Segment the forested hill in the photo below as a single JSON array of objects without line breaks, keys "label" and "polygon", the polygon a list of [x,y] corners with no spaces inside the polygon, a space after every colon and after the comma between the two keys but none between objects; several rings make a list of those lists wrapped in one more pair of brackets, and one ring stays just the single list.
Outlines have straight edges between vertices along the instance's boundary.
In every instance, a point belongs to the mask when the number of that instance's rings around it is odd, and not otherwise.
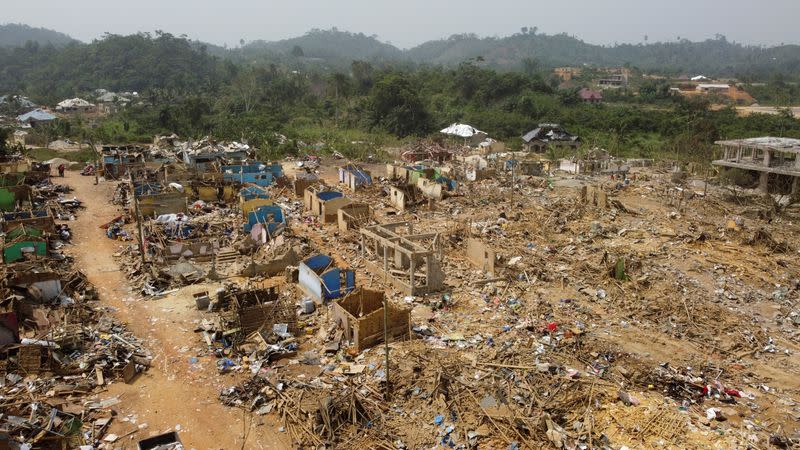
[{"label": "forested hill", "polygon": [[64,46],[78,41],[63,33],[43,28],[36,28],[22,24],[6,24],[0,26],[0,47],[17,47],[22,46],[29,42],[33,42],[42,45],[46,45],[51,44],[55,46]]},{"label": "forested hill", "polygon": [[318,74],[334,71],[349,73],[354,60],[378,63],[377,67],[409,68],[418,65],[437,65],[454,67],[465,61],[472,61],[483,67],[505,70],[524,70],[528,73],[544,73],[554,66],[592,64],[602,66],[629,65],[650,72],[675,75],[679,74],[746,77],[752,80],[768,80],[780,74],[784,80],[797,81],[800,73],[800,46],[791,45],[768,48],[749,47],[730,42],[721,37],[701,42],[679,42],[605,47],[588,44],[567,35],[540,35],[529,31],[502,38],[479,38],[473,35],[462,35],[443,40],[429,42],[408,50],[400,50],[371,36],[334,30],[315,30],[300,37],[276,42],[252,42],[231,50],[178,37],[162,32],[137,34],[128,36],[108,35],[87,44],[77,42],[64,46],[28,44],[15,47],[0,47],[0,94],[23,93],[42,102],[62,99],[99,88],[111,90],[161,92],[174,96],[184,92],[212,92],[218,87],[229,83],[244,66],[278,68]]},{"label": "forested hill", "polygon": [[379,41],[376,36],[368,36],[361,33],[354,33],[339,31],[335,28],[330,30],[312,30],[302,36],[273,42],[269,42],[261,40],[251,42],[232,52],[248,56],[258,55],[264,52],[301,58],[320,59],[333,62],[339,61],[349,63],[354,60],[379,61],[395,60],[402,59],[404,53],[392,45]]},{"label": "forested hill", "polygon": [[602,66],[618,66],[629,65],[648,71],[666,74],[705,74],[711,76],[741,76],[764,78],[780,72],[791,77],[800,72],[800,45],[788,45],[766,48],[747,46],[729,41],[722,36],[699,42],[684,40],[635,45],[629,44],[606,46],[590,44],[564,33],[555,35],[538,34],[535,29],[525,29],[521,32],[505,37],[479,37],[473,34],[454,35],[446,39],[429,41],[408,50],[401,50],[372,36],[333,30],[314,30],[302,36],[275,42],[255,41],[219,55],[249,61],[268,59],[322,62],[331,67],[348,67],[352,60],[365,60],[373,63],[390,61],[417,64],[454,66],[468,60],[479,61],[489,67],[508,70],[522,69],[534,62],[537,67],[576,66],[587,64]]},{"label": "forested hill", "polygon": [[64,48],[27,46],[14,48],[0,48],[0,93],[22,93],[43,102],[51,102],[100,88],[116,91],[147,91],[152,94],[162,93],[171,96],[186,93],[215,90],[221,84],[230,79],[230,74],[236,71],[235,66],[207,53],[203,47],[198,48],[190,41],[164,33],[158,32],[154,35],[144,33],[127,36],[108,35],[89,44],[70,45]]},{"label": "forested hill", "polygon": [[680,41],[642,45],[625,44],[607,47],[590,44],[565,34],[546,35],[527,31],[502,38],[480,38],[475,35],[456,35],[446,39],[426,42],[405,52],[405,57],[419,63],[454,65],[468,59],[477,59],[492,67],[513,69],[521,67],[526,60],[534,59],[540,64],[546,66],[562,66],[590,64],[602,66],[620,66],[628,64],[644,70],[672,74],[689,73],[725,76],[748,75],[757,76],[777,72],[787,74],[796,73],[800,68],[800,46],[792,45],[764,48],[733,43],[721,36],[700,42]]}]

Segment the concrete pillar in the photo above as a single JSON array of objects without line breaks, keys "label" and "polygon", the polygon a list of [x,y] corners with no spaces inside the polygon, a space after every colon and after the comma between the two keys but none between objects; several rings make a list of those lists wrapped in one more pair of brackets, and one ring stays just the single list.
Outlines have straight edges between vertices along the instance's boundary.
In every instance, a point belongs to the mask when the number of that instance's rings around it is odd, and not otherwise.
[{"label": "concrete pillar", "polygon": [[415,280],[415,256],[412,252],[410,260],[410,286],[412,291],[412,295],[414,294]]},{"label": "concrete pillar", "polygon": [[384,283],[388,285],[388,269],[389,271],[388,262],[388,247],[384,246],[383,250],[384,250],[383,254],[384,264]]},{"label": "concrete pillar", "polygon": [[791,191],[791,195],[796,198],[800,192],[800,177],[799,177],[794,176],[792,180]]},{"label": "concrete pillar", "polygon": [[763,164],[765,167],[769,167],[771,163],[772,159],[772,151],[770,150],[765,150],[764,153]]},{"label": "concrete pillar", "polygon": [[738,162],[740,162],[742,155],[742,147],[738,147],[736,153],[736,157],[735,161]]},{"label": "concrete pillar", "polygon": [[430,268],[430,260],[431,256],[430,255],[426,255],[424,259],[425,261],[426,284],[426,286],[430,286],[431,269]]},{"label": "concrete pillar", "polygon": [[759,190],[764,193],[768,193],[769,172],[761,172],[760,174],[759,185]]}]

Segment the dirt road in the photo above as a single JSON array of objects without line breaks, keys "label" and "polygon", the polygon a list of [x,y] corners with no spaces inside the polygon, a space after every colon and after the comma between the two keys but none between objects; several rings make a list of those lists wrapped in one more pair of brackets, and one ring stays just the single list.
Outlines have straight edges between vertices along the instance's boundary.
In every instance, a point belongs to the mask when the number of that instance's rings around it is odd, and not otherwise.
[{"label": "dirt road", "polygon": [[203,354],[199,338],[193,331],[201,316],[192,307],[191,293],[210,288],[202,285],[158,300],[143,300],[138,293],[132,291],[123,273],[119,271],[113,256],[125,243],[108,239],[99,227],[120,214],[120,209],[110,202],[116,183],[102,182],[95,187],[93,177],[83,177],[75,172],[68,172],[65,182],[73,188],[75,194],[87,207],[72,224],[75,245],[68,251],[76,258],[76,264],[97,288],[102,303],[114,309],[117,317],[128,325],[135,334],[145,340],[154,357],[153,366],[129,385],[119,382],[108,387],[108,391],[98,394],[101,399],[118,396],[122,402],[117,407],[120,413],[110,432],[123,435],[143,424],[148,425],[118,444],[125,449],[136,448],[136,440],[177,428],[186,447],[197,449],[272,449],[291,448],[286,434],[280,433],[276,424],[267,422],[262,417],[246,415],[240,410],[225,407],[218,402],[219,389],[236,383],[235,375],[220,376],[216,372],[216,357]]}]

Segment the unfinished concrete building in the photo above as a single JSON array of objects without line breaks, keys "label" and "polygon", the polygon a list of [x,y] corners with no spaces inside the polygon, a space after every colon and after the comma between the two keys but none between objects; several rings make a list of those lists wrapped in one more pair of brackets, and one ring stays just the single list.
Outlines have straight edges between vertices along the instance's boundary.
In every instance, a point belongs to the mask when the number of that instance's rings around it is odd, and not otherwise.
[{"label": "unfinished concrete building", "polygon": [[392,283],[397,289],[407,295],[421,295],[438,291],[443,287],[445,275],[441,267],[443,252],[439,233],[414,234],[412,222],[399,222],[361,228],[361,248],[369,270],[382,276]]},{"label": "unfinished concrete building", "polygon": [[791,177],[791,195],[797,195],[800,191],[800,156],[800,139],[769,137],[717,141],[716,144],[722,146],[723,152],[722,159],[713,161],[713,165],[741,169],[760,173],[759,184],[759,189],[766,194],[770,189],[770,181],[782,176]]},{"label": "unfinished concrete building", "polygon": [[[384,337],[384,309],[385,293],[359,288],[333,304],[333,314],[336,322],[341,326],[345,338],[353,343],[356,351],[360,352],[382,342]],[[387,303],[388,307],[386,318],[386,330],[389,341],[406,340],[410,338],[410,311]]]},{"label": "unfinished concrete building", "polygon": [[338,227],[340,232],[346,232],[349,230],[356,230],[370,223],[374,215],[372,209],[368,204],[362,203],[351,203],[338,209]]}]

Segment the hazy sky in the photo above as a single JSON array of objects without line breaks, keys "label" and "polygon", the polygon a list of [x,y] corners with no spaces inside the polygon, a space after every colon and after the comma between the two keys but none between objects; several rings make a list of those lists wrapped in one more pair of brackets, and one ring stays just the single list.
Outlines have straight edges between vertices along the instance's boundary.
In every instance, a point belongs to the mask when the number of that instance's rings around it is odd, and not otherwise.
[{"label": "hazy sky", "polygon": [[646,34],[650,42],[675,40],[678,36],[698,41],[721,33],[733,41],[758,44],[800,43],[800,0],[549,0],[462,0],[458,1],[426,0],[131,0],[38,0],[34,1],[2,0],[0,22],[18,22],[55,29],[87,42],[107,32],[122,34],[160,29],[175,34],[219,44],[238,45],[239,40],[275,40],[300,35],[312,28],[331,28],[377,35],[382,40],[404,48],[457,33],[472,32],[482,36],[503,36],[518,31],[522,26],[537,27],[542,32],[550,34],[565,32],[591,43],[641,42]]}]

